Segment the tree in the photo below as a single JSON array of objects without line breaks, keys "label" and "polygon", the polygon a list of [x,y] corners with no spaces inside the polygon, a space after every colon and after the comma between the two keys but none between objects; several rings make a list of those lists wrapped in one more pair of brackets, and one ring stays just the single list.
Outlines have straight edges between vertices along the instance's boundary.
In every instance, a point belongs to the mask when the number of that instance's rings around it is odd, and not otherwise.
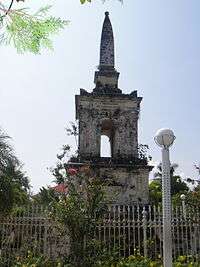
[{"label": "tree", "polygon": [[0,212],[3,213],[11,211],[13,207],[20,205],[25,204],[29,201],[29,194],[30,186],[28,178],[22,170],[22,165],[14,154],[14,151],[8,141],[11,138],[2,131],[4,130],[0,130]]},{"label": "tree", "polygon": [[[178,164],[174,163],[175,164],[172,164],[170,169],[171,187],[171,192],[172,198],[176,204],[179,199],[181,194],[186,194],[189,190],[189,188],[185,182],[183,181],[179,175],[175,175],[175,171],[178,167]],[[150,193],[150,199],[151,203],[156,204],[160,203],[162,200],[162,179],[161,181],[162,175],[162,164],[160,163],[156,166],[156,170],[154,174],[154,180],[150,183],[149,187]]]},{"label": "tree", "polygon": [[[154,178],[155,179],[161,179],[162,177],[162,164],[161,162],[155,167]],[[178,167],[178,164],[177,163],[173,163],[172,165],[171,163],[170,170],[170,174],[171,178],[173,176],[175,171]]]},{"label": "tree", "polygon": [[103,186],[106,185],[105,182],[93,176],[92,171],[88,165],[73,167],[68,161],[70,158],[70,146],[64,145],[62,154],[57,156],[58,160],[59,160],[54,170],[52,168],[52,173],[58,186],[62,186],[62,188],[54,187],[47,190],[42,189],[42,193],[45,198],[49,200],[49,205],[51,209],[51,217],[61,226],[60,231],[67,229],[70,240],[70,249],[69,266],[77,267],[81,266],[86,267],[98,266],[94,264],[103,257],[103,246],[101,247],[97,240],[94,241],[94,235],[97,221],[102,219],[102,216],[106,210]]},{"label": "tree", "polygon": [[162,190],[161,181],[159,180],[153,180],[149,185],[149,195],[151,204],[157,205],[157,204],[162,202]]},{"label": "tree", "polygon": [[187,195],[186,193],[186,201],[187,205],[188,205],[194,208],[195,211],[197,206],[198,208],[200,205],[200,181],[199,177],[200,173],[200,163],[197,164],[195,164],[194,167],[198,174],[197,178],[194,179],[188,178],[186,180],[191,186],[192,188],[193,189],[189,191]]},{"label": "tree", "polygon": [[35,203],[36,203],[43,206],[49,206],[52,202],[56,200],[57,201],[59,201],[59,194],[56,193],[56,189],[55,191],[54,188],[49,187],[47,188],[44,187],[40,188],[40,189],[39,193],[33,196],[32,198],[34,202]]},{"label": "tree", "polygon": [[13,152],[13,148],[11,146],[8,141],[9,141],[10,137],[6,134],[4,132],[0,127],[0,170],[4,169],[10,161],[11,162],[18,164],[18,160],[14,154]]},{"label": "tree", "polygon": [[7,44],[13,44],[19,53],[30,52],[36,54],[40,53],[42,47],[50,49],[53,49],[52,42],[50,38],[52,35],[56,34],[68,24],[68,21],[53,17],[49,15],[49,11],[52,6],[46,6],[41,8],[33,14],[29,13],[27,8],[22,8],[14,9],[13,6],[16,2],[24,1],[22,0],[11,0],[9,5],[7,7],[3,2],[5,1],[0,1],[0,43]]},{"label": "tree", "polygon": [[190,206],[195,208],[200,206],[200,185],[197,186],[191,191],[186,195],[186,203]]}]

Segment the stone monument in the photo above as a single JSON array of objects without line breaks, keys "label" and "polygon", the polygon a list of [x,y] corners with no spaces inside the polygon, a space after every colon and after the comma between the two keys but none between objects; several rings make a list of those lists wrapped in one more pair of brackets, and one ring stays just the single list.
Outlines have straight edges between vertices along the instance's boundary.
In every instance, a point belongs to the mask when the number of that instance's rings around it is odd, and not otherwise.
[{"label": "stone monument", "polygon": [[[149,194],[148,183],[149,171],[153,168],[147,164],[147,160],[139,157],[138,148],[138,119],[140,111],[140,105],[142,97],[137,96],[137,91],[134,91],[129,94],[125,94],[119,89],[118,85],[119,73],[115,68],[114,37],[108,11],[106,12],[102,30],[100,49],[100,60],[98,69],[95,73],[94,78],[95,87],[91,93],[80,88],[80,95],[76,95],[76,118],[79,124],[79,139],[78,158],[80,164],[90,164],[93,174],[109,182],[106,188],[109,197],[109,201],[116,204],[121,204],[148,203]],[[101,135],[105,135],[109,138],[111,154],[110,157],[101,157]]]}]

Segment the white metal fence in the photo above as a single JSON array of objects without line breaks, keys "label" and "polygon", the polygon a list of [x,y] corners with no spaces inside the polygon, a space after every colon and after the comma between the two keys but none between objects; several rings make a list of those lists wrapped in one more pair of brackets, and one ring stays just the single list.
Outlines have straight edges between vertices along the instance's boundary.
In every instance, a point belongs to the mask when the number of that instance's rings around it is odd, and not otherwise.
[{"label": "white metal fence", "polygon": [[30,206],[18,212],[18,215],[0,218],[0,256],[3,258],[8,258],[13,256],[14,254],[23,255],[29,250],[35,253],[41,253],[46,255],[50,258],[57,258],[67,254],[69,250],[69,240],[65,231],[60,232],[60,228],[49,218],[48,213],[42,206]]},{"label": "white metal fence", "polygon": [[[126,256],[134,254],[138,252],[143,255],[153,258],[162,257],[162,213],[161,208],[153,206],[121,206],[116,205],[108,207],[108,211],[101,222],[97,224],[96,229],[95,238],[103,242],[111,251],[113,248],[118,251],[121,256]],[[21,254],[25,253],[27,249],[45,254],[51,258],[56,258],[61,257],[69,252],[69,241],[66,231],[61,233],[58,229],[56,224],[49,218],[44,208],[39,206],[32,206],[21,211],[18,215],[11,217],[0,218],[0,252],[2,257],[9,257],[16,253]],[[199,260],[200,256],[200,206],[194,209],[189,208],[185,211],[180,207],[173,208],[172,225],[173,249],[173,257],[175,258],[181,255],[190,255],[194,260]]]},{"label": "white metal fence", "polygon": [[[162,213],[161,208],[153,206],[111,206],[108,214],[104,216],[103,222],[97,226],[97,238],[107,243],[108,248],[116,247],[122,256],[132,255],[138,252],[143,255],[152,258],[162,257],[162,242],[163,244],[162,235]],[[191,255],[192,258],[199,260],[200,256],[200,219],[199,206],[195,209],[188,208],[187,211],[183,211],[182,207],[177,207],[173,209],[172,222],[173,252],[173,257],[176,258],[181,255]]]}]

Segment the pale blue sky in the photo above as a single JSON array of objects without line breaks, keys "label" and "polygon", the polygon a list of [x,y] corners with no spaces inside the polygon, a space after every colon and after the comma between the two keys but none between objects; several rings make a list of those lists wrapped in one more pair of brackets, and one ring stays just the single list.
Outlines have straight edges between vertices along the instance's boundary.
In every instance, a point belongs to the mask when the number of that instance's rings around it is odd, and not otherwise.
[{"label": "pale blue sky", "polygon": [[[99,45],[104,12],[108,9],[113,26],[115,39],[116,67],[120,74],[119,86],[125,94],[137,89],[139,95],[144,98],[141,105],[141,114],[139,122],[139,142],[150,146],[150,152],[155,162],[160,160],[160,149],[154,144],[153,137],[157,129],[164,127],[169,127],[173,129],[177,138],[171,152],[171,160],[180,164],[179,171],[186,176],[195,177],[196,173],[193,167],[193,163],[198,163],[200,146],[199,142],[200,130],[199,110],[200,86],[200,19],[199,15],[200,0],[124,0],[124,6],[116,0],[109,0],[104,4],[97,0],[93,0],[92,4],[81,6],[78,0],[56,0],[51,13],[71,21],[70,25],[54,39],[55,52],[44,51],[41,55],[18,55],[12,47],[0,47],[1,68],[0,77],[0,97],[1,101],[0,110],[0,124],[13,138],[13,142],[18,155],[25,164],[24,168],[29,174],[34,191],[43,185],[51,184],[52,178],[49,174],[47,167],[53,166],[56,161],[56,155],[63,143],[74,143],[65,133],[64,127],[75,118],[74,95],[79,93],[79,87],[90,91],[93,87],[93,80],[94,72],[99,60]],[[41,1],[30,2],[34,9],[41,5]],[[44,5],[50,1],[42,1]]]}]

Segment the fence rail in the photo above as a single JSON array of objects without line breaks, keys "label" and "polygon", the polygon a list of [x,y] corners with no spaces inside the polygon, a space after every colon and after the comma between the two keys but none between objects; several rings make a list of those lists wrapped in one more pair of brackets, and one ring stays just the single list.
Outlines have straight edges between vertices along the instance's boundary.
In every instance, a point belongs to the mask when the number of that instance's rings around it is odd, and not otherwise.
[{"label": "fence rail", "polygon": [[[145,256],[153,258],[162,257],[162,233],[163,229],[162,222],[162,213],[161,208],[153,206],[122,206],[114,205],[108,207],[108,211],[104,216],[101,222],[96,223],[96,229],[95,238],[107,245],[108,249],[114,249],[118,250],[121,256],[128,256],[136,253],[136,251]],[[69,241],[66,228],[61,234],[56,224],[48,217],[48,213],[42,206],[33,206],[22,210],[19,214],[11,217],[0,218],[0,250],[1,256],[9,258],[13,254],[17,253],[21,255],[27,251],[27,249],[31,249],[35,252],[39,252],[44,254],[51,258],[56,258],[61,257],[69,253]],[[175,258],[181,255],[189,255],[196,260],[200,260],[200,208],[193,209],[189,208],[185,210],[181,207],[174,207],[172,215],[173,258]]]},{"label": "fence rail", "polygon": [[[162,220],[162,211],[159,207],[151,206],[112,206],[104,217],[103,222],[97,225],[97,238],[102,241],[107,243],[108,248],[113,248],[111,247],[119,248],[119,253],[123,256],[131,255],[136,253],[136,251],[145,256],[152,258],[162,257],[162,250],[163,242],[162,233],[163,229]],[[177,207],[173,209],[172,216],[172,227],[173,249],[173,257],[176,258],[181,255],[191,255],[194,259],[199,260],[200,256],[200,214],[198,208],[194,210],[190,208],[185,211],[183,211],[182,207]]]}]

